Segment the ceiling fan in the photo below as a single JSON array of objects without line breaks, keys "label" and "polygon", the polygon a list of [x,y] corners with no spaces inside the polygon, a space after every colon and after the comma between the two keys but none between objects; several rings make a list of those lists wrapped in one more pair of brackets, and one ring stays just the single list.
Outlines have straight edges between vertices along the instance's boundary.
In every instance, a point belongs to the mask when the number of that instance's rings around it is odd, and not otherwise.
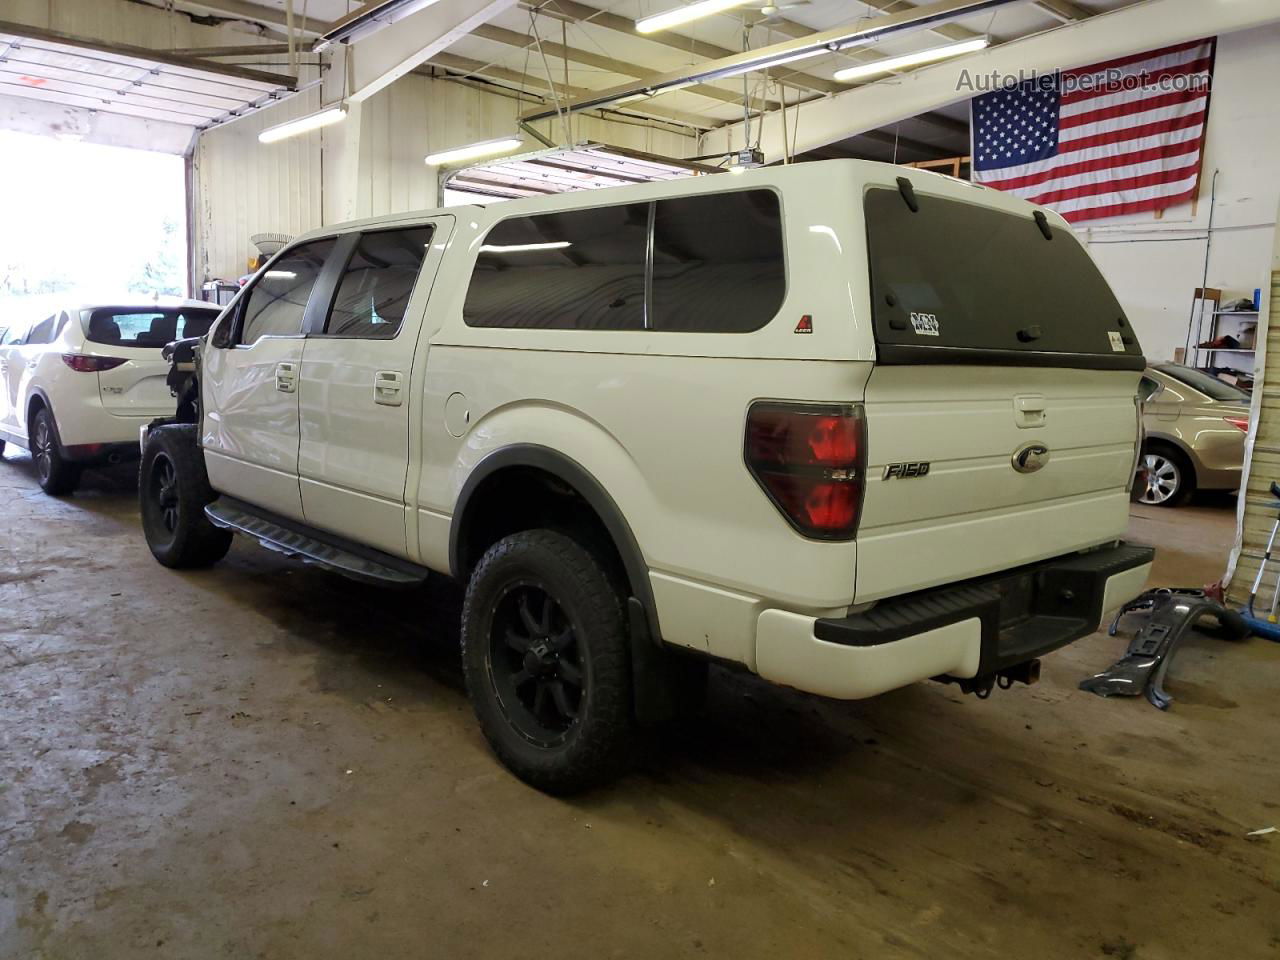
[{"label": "ceiling fan", "polygon": [[811,4],[811,0],[790,0],[790,2],[778,3],[766,1],[758,8],[764,19],[763,22],[775,22],[780,19],[783,11]]}]

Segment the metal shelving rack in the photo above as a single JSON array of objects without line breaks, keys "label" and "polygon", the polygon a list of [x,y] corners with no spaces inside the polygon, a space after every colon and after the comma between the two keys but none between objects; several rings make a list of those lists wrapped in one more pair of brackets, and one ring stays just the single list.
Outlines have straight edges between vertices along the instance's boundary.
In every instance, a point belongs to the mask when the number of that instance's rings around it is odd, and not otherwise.
[{"label": "metal shelving rack", "polygon": [[[1212,341],[1223,335],[1230,335],[1239,341],[1246,325],[1253,324],[1255,337],[1259,314],[1254,310],[1222,310],[1217,308],[1222,299],[1222,291],[1214,288],[1196,288],[1193,299],[1193,335],[1190,345],[1190,366],[1209,372],[1208,367],[1232,369],[1245,376],[1253,377],[1255,347],[1242,347],[1233,348],[1203,347],[1198,344]],[[1222,324],[1223,319],[1236,321],[1233,329],[1223,331]]]}]

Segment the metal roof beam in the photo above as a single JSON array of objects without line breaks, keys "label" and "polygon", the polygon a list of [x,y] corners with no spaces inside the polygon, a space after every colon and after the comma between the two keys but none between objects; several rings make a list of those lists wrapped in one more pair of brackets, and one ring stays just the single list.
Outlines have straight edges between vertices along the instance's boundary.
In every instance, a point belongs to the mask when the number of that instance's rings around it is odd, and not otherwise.
[{"label": "metal roof beam", "polygon": [[1087,19],[1095,15],[1093,11],[1087,10],[1068,0],[1036,0],[1035,6],[1064,23],[1077,22]]},{"label": "metal roof beam", "polygon": [[[542,5],[523,0],[519,5],[525,9],[536,9],[539,13],[572,23],[587,24],[651,41],[692,55],[709,59],[717,59],[734,55],[736,51],[670,31],[661,31],[649,34],[638,34],[633,20],[571,0],[552,0]],[[833,93],[846,89],[844,85],[832,80],[793,71],[780,80],[793,87],[820,93]],[[774,28],[793,37],[806,35],[815,32],[785,20],[789,29],[780,28],[778,24],[773,24]]]},{"label": "metal roof beam", "polygon": [[357,103],[367,99],[481,26],[494,16],[514,5],[517,0],[439,0],[437,2],[345,45],[351,68],[351,91],[347,100]]},{"label": "metal roof beam", "polygon": [[[517,88],[534,88],[544,93],[535,95],[543,99],[554,98],[556,93],[571,98],[585,95],[591,92],[584,88],[557,86],[553,89],[546,79],[535,75],[527,75],[498,66],[446,52],[433,55],[429,63],[460,74],[499,81]],[[713,122],[693,114],[645,103],[637,103],[618,108],[619,113],[632,114],[637,118],[650,118],[700,130],[712,129]]]},{"label": "metal roof beam", "polygon": [[[541,50],[549,56],[598,68],[619,75],[639,78],[649,75],[650,71],[642,66],[602,55],[567,47],[554,41],[541,40]],[[485,23],[471,32],[473,36],[522,49],[538,47],[538,42],[530,36]],[[741,94],[704,84],[687,87],[686,92],[693,93],[728,104],[740,105],[743,99]],[[761,111],[770,109],[772,104],[753,98],[750,105],[752,110]]]}]

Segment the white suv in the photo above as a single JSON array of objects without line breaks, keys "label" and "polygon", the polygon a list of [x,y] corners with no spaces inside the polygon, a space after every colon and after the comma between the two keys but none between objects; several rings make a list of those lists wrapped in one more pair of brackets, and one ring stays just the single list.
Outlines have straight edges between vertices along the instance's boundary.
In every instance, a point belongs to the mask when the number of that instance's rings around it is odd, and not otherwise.
[{"label": "white suv", "polygon": [[146,437],[139,497],[152,553],[170,567],[212,563],[227,551],[232,530],[363,580],[410,586],[436,571],[466,582],[462,654],[470,697],[487,737],[503,761],[526,781],[555,792],[594,784],[625,764],[637,722],[665,716],[696,697],[708,659],[738,665],[776,682],[830,697],[863,698],[926,678],[949,679],[976,693],[1036,676],[1039,656],[1094,631],[1103,616],[1144,587],[1152,551],[1123,544],[1139,436],[1136,390],[1145,362],[1120,306],[1065,222],[1012,197],[941,176],[859,161],[835,161],[355,222],[306,235],[276,256],[228,307],[200,349],[198,424],[157,427]]},{"label": "white suv", "polygon": [[170,366],[161,356],[162,347],[174,339],[205,334],[221,309],[198,301],[170,300],[137,304],[77,306],[56,310],[35,320],[10,322],[0,337],[0,453],[6,442],[31,450],[42,489],[51,494],[68,494],[77,486],[83,466],[137,456],[138,429],[152,420],[173,412],[173,400],[165,380]]}]

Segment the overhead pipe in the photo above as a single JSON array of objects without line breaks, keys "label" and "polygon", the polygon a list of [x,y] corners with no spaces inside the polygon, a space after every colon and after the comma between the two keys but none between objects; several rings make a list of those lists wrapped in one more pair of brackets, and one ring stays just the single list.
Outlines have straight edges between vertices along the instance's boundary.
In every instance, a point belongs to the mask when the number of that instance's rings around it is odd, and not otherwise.
[{"label": "overhead pipe", "polygon": [[[804,37],[748,51],[592,93],[567,103],[567,111],[573,112],[600,107],[628,99],[637,99],[770,67],[858,46],[896,34],[937,26],[982,12],[1031,0],[942,0],[936,3],[911,8],[902,12],[820,32]],[[557,115],[555,110],[543,109],[523,116],[524,121],[544,120]]]}]

